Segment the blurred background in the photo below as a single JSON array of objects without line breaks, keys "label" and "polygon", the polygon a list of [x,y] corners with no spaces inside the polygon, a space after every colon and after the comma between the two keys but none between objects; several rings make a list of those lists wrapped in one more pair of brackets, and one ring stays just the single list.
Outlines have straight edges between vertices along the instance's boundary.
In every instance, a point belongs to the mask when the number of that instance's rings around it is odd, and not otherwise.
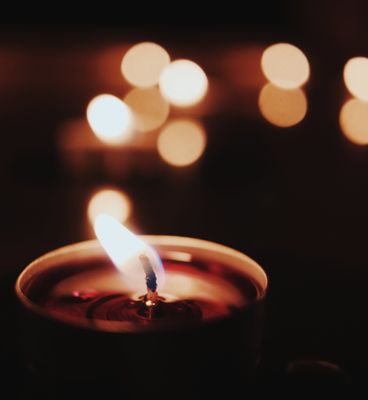
[{"label": "blurred background", "polygon": [[[0,176],[2,184],[0,299],[8,328],[0,347],[1,357],[7,362],[6,374],[19,368],[15,330],[17,320],[12,292],[17,274],[34,258],[59,246],[92,238],[91,221],[98,212],[111,212],[135,232],[190,236],[219,242],[245,252],[264,266],[270,278],[264,360],[264,368],[272,374],[292,360],[320,359],[340,364],[356,382],[364,378],[367,347],[368,319],[366,310],[368,198],[368,85],[367,58],[349,59],[367,56],[367,25],[368,3],[362,0],[324,1],[315,6],[307,2],[276,2],[266,7],[254,4],[236,18],[236,10],[224,11],[224,20],[210,17],[190,23],[184,19],[161,22],[131,21],[127,15],[96,21],[48,24],[4,23],[0,30],[0,114],[1,138]],[[269,47],[279,42],[291,45]],[[181,14],[179,7],[168,12]]]}]

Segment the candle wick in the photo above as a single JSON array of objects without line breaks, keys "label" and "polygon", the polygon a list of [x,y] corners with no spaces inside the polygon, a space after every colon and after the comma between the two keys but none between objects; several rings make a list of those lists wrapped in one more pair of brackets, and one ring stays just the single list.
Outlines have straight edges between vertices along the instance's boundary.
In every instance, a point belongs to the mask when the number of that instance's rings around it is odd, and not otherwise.
[{"label": "candle wick", "polygon": [[149,259],[146,254],[140,254],[139,258],[142,264],[143,269],[145,273],[146,277],[145,276],[147,291],[147,295],[145,296],[146,304],[149,308],[155,306],[158,300],[157,285],[157,278],[151,263]]}]

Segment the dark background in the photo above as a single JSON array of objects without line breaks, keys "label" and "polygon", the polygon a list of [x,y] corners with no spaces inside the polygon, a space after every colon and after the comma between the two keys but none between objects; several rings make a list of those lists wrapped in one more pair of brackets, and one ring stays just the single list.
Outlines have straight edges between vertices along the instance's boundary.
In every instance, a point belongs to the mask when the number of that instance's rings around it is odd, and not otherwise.
[{"label": "dark background", "polygon": [[[367,229],[368,223],[368,153],[366,147],[353,145],[342,135],[338,121],[339,111],[347,95],[342,79],[342,69],[349,56],[367,55],[368,5],[364,0],[344,1],[326,1],[315,4],[305,1],[288,1],[246,6],[245,10],[227,9],[225,5],[197,16],[192,6],[172,5],[167,16],[162,20],[126,13],[117,17],[109,8],[89,18],[76,18],[68,23],[56,14],[38,23],[22,18],[5,20],[0,30],[0,114],[1,242],[0,298],[3,315],[2,341],[0,345],[1,369],[4,378],[17,375],[21,371],[17,338],[16,302],[12,293],[15,277],[32,259],[58,246],[90,238],[86,231],[86,203],[91,193],[100,185],[114,184],[130,194],[134,208],[134,222],[141,232],[191,236],[220,242],[245,252],[259,262],[269,274],[270,286],[267,308],[267,333],[265,343],[264,368],[272,374],[281,370],[290,360],[321,359],[340,364],[356,382],[364,379],[368,329],[366,286],[368,275]],[[264,120],[258,110],[257,99],[262,83],[256,72],[253,84],[235,85],[225,93],[221,107],[200,116],[207,132],[208,143],[205,154],[195,166],[182,170],[167,168],[158,174],[128,173],[122,179],[112,178],[101,169],[91,174],[74,175],[66,171],[57,146],[57,131],[66,119],[83,117],[87,103],[96,93],[107,92],[122,96],[126,91],[122,77],[98,73],[98,59],[104,52],[144,40],[156,41],[168,49],[173,58],[191,58],[198,62],[209,75],[226,87],[231,79],[220,66],[231,50],[261,49],[274,42],[287,41],[299,46],[308,57],[311,67],[311,77],[305,88],[309,110],[303,121],[294,127],[285,129],[275,127]],[[243,66],[246,77],[255,72]]]}]

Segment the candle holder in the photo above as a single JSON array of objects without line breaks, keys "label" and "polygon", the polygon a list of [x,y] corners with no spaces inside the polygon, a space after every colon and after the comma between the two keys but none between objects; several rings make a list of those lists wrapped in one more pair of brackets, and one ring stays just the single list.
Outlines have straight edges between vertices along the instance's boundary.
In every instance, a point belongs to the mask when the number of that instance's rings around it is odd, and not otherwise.
[{"label": "candle holder", "polygon": [[123,280],[97,241],[88,241],[70,245],[48,253],[31,263],[20,275],[16,284],[16,293],[23,307],[22,330],[22,343],[31,381],[66,389],[76,385],[86,393],[95,393],[100,388],[123,394],[127,398],[145,398],[151,396],[183,398],[214,395],[220,392],[238,394],[245,383],[251,382],[260,354],[262,340],[264,300],[267,288],[267,276],[258,264],[242,253],[221,245],[197,239],[168,236],[143,236],[144,241],[156,249],[162,260],[166,275],[167,292],[160,293],[161,302],[151,316],[140,293],[128,293]]}]

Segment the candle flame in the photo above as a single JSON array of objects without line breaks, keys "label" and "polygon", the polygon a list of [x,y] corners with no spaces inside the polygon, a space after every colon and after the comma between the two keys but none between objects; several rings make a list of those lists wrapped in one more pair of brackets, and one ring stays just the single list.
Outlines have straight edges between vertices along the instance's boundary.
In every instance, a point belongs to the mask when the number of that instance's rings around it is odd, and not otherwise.
[{"label": "candle flame", "polygon": [[114,264],[119,270],[128,286],[133,290],[143,293],[147,290],[145,283],[145,273],[140,258],[143,255],[148,258],[156,275],[157,279],[158,289],[162,289],[164,282],[164,272],[161,260],[155,250],[149,246],[141,239],[112,217],[106,214],[101,214],[96,217],[94,224],[94,229],[97,237],[100,243]]}]

